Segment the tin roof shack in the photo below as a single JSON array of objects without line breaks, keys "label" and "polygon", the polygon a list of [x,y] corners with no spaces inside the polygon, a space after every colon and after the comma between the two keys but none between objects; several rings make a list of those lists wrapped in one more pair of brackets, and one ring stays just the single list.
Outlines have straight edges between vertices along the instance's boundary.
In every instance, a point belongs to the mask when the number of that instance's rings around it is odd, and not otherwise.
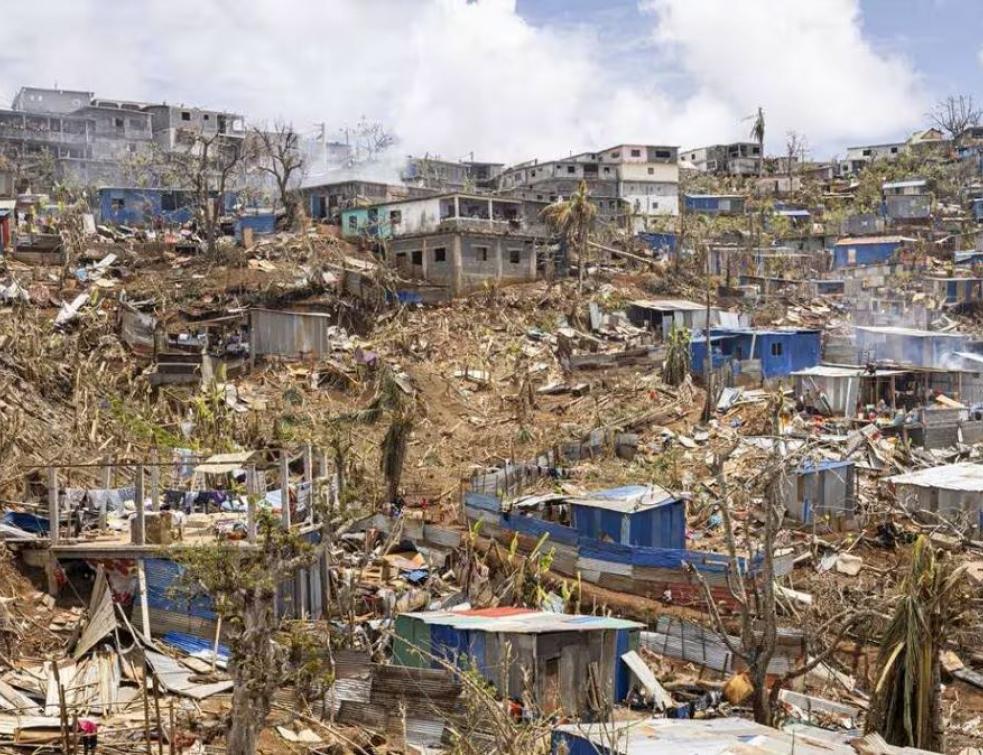
[{"label": "tin roof shack", "polygon": [[626,699],[630,686],[630,671],[620,656],[639,647],[640,623],[616,618],[541,612],[530,609],[503,607],[465,611],[437,611],[403,614],[396,617],[393,654],[396,665],[418,668],[440,668],[440,660],[453,662],[463,669],[474,669],[496,688],[504,699],[517,699],[529,693],[542,713],[563,712],[576,715],[589,711],[590,679],[596,679],[598,697],[616,702]]},{"label": "tin roof shack", "polygon": [[901,181],[891,182],[885,182],[882,186],[885,216],[891,220],[908,222],[929,220],[931,217],[933,198],[929,191],[927,182],[921,178]]},{"label": "tin roof shack", "polygon": [[891,477],[886,480],[893,486],[898,504],[916,515],[920,514],[928,523],[937,523],[938,516],[962,526],[970,527],[979,532],[983,527],[983,465],[971,462],[934,467]]},{"label": "tin roof shack", "polygon": [[782,477],[782,497],[789,515],[795,521],[805,524],[826,524],[836,529],[854,528],[857,500],[857,482],[854,463],[849,461],[821,460],[816,462],[806,461],[793,472]]},{"label": "tin roof shack", "polygon": [[869,235],[883,234],[885,230],[885,222],[884,218],[877,214],[871,213],[862,213],[849,216],[842,220],[840,226],[840,234],[849,237]]},{"label": "tin roof shack", "polygon": [[883,263],[893,259],[897,253],[914,240],[901,236],[871,236],[867,237],[847,238],[838,240],[833,248],[833,260],[832,265],[834,269],[846,267],[865,266]]},{"label": "tin roof shack", "polygon": [[686,194],[684,198],[685,211],[689,213],[711,215],[743,215],[745,211],[746,198],[742,195],[734,195]]},{"label": "tin roof shack", "polygon": [[841,417],[855,417],[859,408],[868,405],[876,405],[882,400],[889,406],[894,406],[899,388],[896,383],[897,377],[910,374],[902,370],[878,369],[872,372],[860,367],[829,365],[822,364],[793,372],[795,380],[795,395],[802,398],[806,407],[826,416]]},{"label": "tin roof shack", "polygon": [[902,364],[926,367],[940,367],[945,365],[955,352],[964,350],[969,342],[969,336],[964,334],[921,330],[890,326],[879,326],[875,327],[855,327],[859,363],[865,364],[874,362],[891,361]]},{"label": "tin roof shack", "polygon": [[255,236],[273,235],[276,231],[277,219],[277,213],[273,211],[252,211],[238,216],[234,223],[234,235],[237,243],[248,247]]},{"label": "tin roof shack", "polygon": [[[659,333],[665,337],[673,325],[691,330],[706,328],[707,307],[696,302],[681,300],[636,300],[629,303],[627,310],[627,315],[630,322],[637,327],[646,327]],[[716,307],[710,307],[710,326],[722,325],[725,319],[737,320],[737,316]]]},{"label": "tin roof shack", "polygon": [[[140,227],[147,227],[159,222],[167,224],[179,225],[189,222],[194,215],[197,201],[192,191],[176,189],[111,187],[103,187],[98,190],[99,202],[99,219],[101,223]],[[235,194],[227,191],[222,199],[222,208],[225,213],[231,212],[235,203]]]},{"label": "tin roof shack", "polygon": [[971,304],[980,302],[983,298],[983,278],[971,277],[925,277],[924,282],[926,291],[936,300],[949,305]]},{"label": "tin roof shack", "polygon": [[[482,521],[482,532],[507,544],[516,538],[521,552],[531,552],[545,533],[555,556],[551,567],[560,574],[576,576],[605,588],[656,598],[671,594],[674,603],[705,608],[699,580],[686,569],[688,563],[705,578],[716,601],[732,606],[733,597],[726,585],[729,557],[714,552],[687,550],[685,535],[685,499],[654,485],[633,485],[593,492],[581,497],[556,494],[534,495],[505,501],[498,492],[508,485],[508,468],[475,476],[464,500],[466,517],[470,523]],[[740,572],[754,578],[762,559],[759,555],[739,558]],[[550,467],[549,456],[543,455],[529,474]],[[776,556],[775,571],[785,573],[792,565]],[[522,479],[525,472],[512,466],[513,479]]]},{"label": "tin roof shack", "polygon": [[307,356],[320,358],[328,355],[338,347],[339,338],[344,338],[343,331],[334,324],[334,316],[325,313],[275,310],[256,308],[249,310],[249,357],[254,363],[256,358],[269,355],[296,358]]},{"label": "tin roof shack", "polygon": [[[822,331],[810,329],[739,329],[711,328],[712,358],[712,368],[728,370],[732,376],[747,375],[752,382],[758,378],[766,380],[787,377],[795,371],[819,364]],[[696,374],[703,376],[706,353],[706,338],[703,334],[692,337],[690,345],[692,371]]]},{"label": "tin roof shack", "polygon": [[[726,717],[713,719],[657,718],[597,723],[577,723],[558,726],[553,731],[551,741],[551,755],[774,755],[781,753],[800,755],[855,755],[859,751],[847,742],[854,737],[844,736],[842,741],[836,741],[836,733],[805,725],[798,725],[791,731],[764,726],[747,719]],[[932,755],[926,750],[877,745],[885,755]],[[824,709],[833,706],[830,717],[841,718],[854,711],[848,706],[822,701]],[[862,749],[871,752],[875,749]]]}]

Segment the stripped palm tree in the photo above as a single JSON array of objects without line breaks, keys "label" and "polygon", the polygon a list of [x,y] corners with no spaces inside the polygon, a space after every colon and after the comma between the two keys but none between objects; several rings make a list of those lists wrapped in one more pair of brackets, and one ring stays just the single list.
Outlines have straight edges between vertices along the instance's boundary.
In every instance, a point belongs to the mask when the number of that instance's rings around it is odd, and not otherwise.
[{"label": "stripped palm tree", "polygon": [[963,605],[968,603],[960,593],[963,586],[964,567],[955,568],[951,560],[939,558],[929,540],[921,535],[913,546],[910,571],[902,583],[900,596],[891,622],[882,638],[878,660],[877,684],[874,690],[866,724],[867,732],[878,732],[889,744],[941,752],[944,748],[944,730],[941,707],[941,668],[940,655],[943,641],[958,619]]},{"label": "stripped palm tree", "polygon": [[763,175],[763,168],[764,148],[763,146],[765,134],[765,121],[763,108],[759,106],[749,135],[757,142],[759,148],[758,161],[758,173],[759,177]]},{"label": "stripped palm tree", "polygon": [[665,360],[663,364],[662,375],[663,382],[671,386],[679,386],[689,373],[690,361],[690,335],[687,329],[674,324],[669,331],[666,341],[666,349]]},{"label": "stripped palm tree", "polygon": [[385,479],[388,501],[394,501],[397,496],[408,444],[413,426],[413,418],[410,412],[402,410],[393,414],[389,427],[381,445],[380,467]]},{"label": "stripped palm tree", "polygon": [[591,201],[586,182],[581,181],[576,192],[567,200],[559,199],[546,207],[541,213],[548,226],[563,238],[568,248],[576,251],[578,259],[579,285],[582,289],[588,260],[589,237],[597,216],[597,206]]}]

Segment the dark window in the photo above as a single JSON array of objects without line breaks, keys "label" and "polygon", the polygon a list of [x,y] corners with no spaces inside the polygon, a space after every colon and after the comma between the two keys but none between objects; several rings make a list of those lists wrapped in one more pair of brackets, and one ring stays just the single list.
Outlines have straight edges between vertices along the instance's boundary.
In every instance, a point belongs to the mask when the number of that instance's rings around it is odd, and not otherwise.
[{"label": "dark window", "polygon": [[656,150],[656,158],[665,159],[671,159],[671,152],[667,150]]},{"label": "dark window", "polygon": [[354,215],[350,215],[348,218],[348,225],[349,229],[353,230],[357,228],[357,217]]},{"label": "dark window", "polygon": [[519,264],[521,259],[521,249],[509,249],[509,260],[511,264]]},{"label": "dark window", "polygon": [[574,174],[576,169],[575,170],[575,166],[567,166],[567,173],[570,174]]},{"label": "dark window", "polygon": [[115,198],[111,200],[111,209],[114,211],[119,211],[125,209],[125,200],[122,198]]},{"label": "dark window", "polygon": [[161,196],[161,205],[162,211],[168,212],[177,210],[177,196],[176,192],[164,192]]},{"label": "dark window", "polygon": [[422,266],[423,255],[422,251],[413,251],[411,254],[411,259],[412,265],[418,266]]},{"label": "dark window", "polygon": [[647,171],[649,175],[653,175],[654,173],[654,168],[652,167],[648,167]]},{"label": "dark window", "polygon": [[390,223],[393,225],[399,225],[401,222],[401,210],[392,210],[389,215]]},{"label": "dark window", "polygon": [[605,174],[610,174],[610,167],[605,167],[604,166],[603,171]]},{"label": "dark window", "polygon": [[780,342],[776,342],[771,344],[771,356],[781,356],[783,352],[782,348],[783,344]]},{"label": "dark window", "polygon": [[209,118],[209,114],[204,114],[203,116],[203,120],[206,121],[207,121],[211,118]]},{"label": "dark window", "polygon": [[182,111],[181,116],[181,120],[184,121],[190,121],[191,119],[191,113],[187,111]]},{"label": "dark window", "polygon": [[612,159],[616,159],[620,158],[620,151],[616,152],[611,153],[611,157]]},{"label": "dark window", "polygon": [[898,152],[898,148],[896,147],[892,147],[890,151],[892,152],[890,153],[896,153]]},{"label": "dark window", "polygon": [[474,246],[475,259],[480,262],[484,262],[488,261],[489,252],[489,248],[486,246]]},{"label": "dark window", "polygon": [[433,258],[435,263],[441,263],[446,262],[446,248],[435,248],[433,251]]},{"label": "dark window", "polygon": [[865,156],[870,156],[871,154],[871,150],[869,149],[865,149],[862,151],[862,155]]},{"label": "dark window", "polygon": [[642,152],[638,149],[633,149],[630,151],[631,157],[640,157]]},{"label": "dark window", "polygon": [[124,119],[119,117],[118,118],[114,118],[114,124],[117,129],[121,129],[124,128]]}]

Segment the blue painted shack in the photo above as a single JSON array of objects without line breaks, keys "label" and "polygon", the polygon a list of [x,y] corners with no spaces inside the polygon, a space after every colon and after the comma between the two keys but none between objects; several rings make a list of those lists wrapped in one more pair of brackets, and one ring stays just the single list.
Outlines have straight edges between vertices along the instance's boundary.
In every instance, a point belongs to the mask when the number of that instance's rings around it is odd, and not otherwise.
[{"label": "blue painted shack", "polygon": [[971,212],[975,221],[979,222],[983,222],[983,198],[977,198],[972,200],[971,205]]},{"label": "blue painted shack", "polygon": [[862,266],[878,264],[892,260],[897,252],[903,248],[911,239],[899,236],[871,236],[867,237],[847,238],[838,240],[833,247],[833,269],[847,267]]},{"label": "blue painted shack", "polygon": [[942,367],[955,352],[966,350],[971,336],[959,333],[928,331],[892,326],[855,327],[856,345],[861,363],[891,361],[901,364],[926,367]]},{"label": "blue painted shack", "polygon": [[[580,497],[553,493],[520,497],[511,501],[503,500],[479,478],[472,479],[473,490],[464,493],[465,514],[470,524],[480,523],[481,533],[510,544],[515,539],[522,553],[538,548],[552,555],[552,570],[610,589],[657,598],[671,597],[673,604],[704,606],[700,581],[688,569],[689,565],[705,579],[717,604],[733,605],[734,599],[725,578],[732,569],[727,555],[686,548],[685,498],[655,485],[636,485],[593,492]],[[753,579],[761,560],[758,555],[750,559],[740,558],[737,570]],[[777,570],[784,573],[792,564],[776,557]]]},{"label": "blue painted shack", "polygon": [[[736,373],[740,372],[742,362],[749,360],[760,360],[761,374],[764,379],[787,377],[794,371],[813,366],[820,362],[821,344],[821,331],[809,329],[736,329],[710,328],[710,338],[713,370],[728,367]],[[691,368],[694,374],[703,375],[706,355],[706,336],[701,334],[693,337],[690,342]]]},{"label": "blue painted shack", "polygon": [[512,606],[474,610],[409,613],[396,616],[393,655],[395,664],[417,668],[441,668],[441,661],[448,661],[463,669],[478,671],[504,698],[517,699],[531,696],[537,709],[546,714],[557,712],[578,715],[589,710],[588,680],[598,678],[601,693],[614,703],[624,700],[630,690],[631,672],[620,656],[639,648],[640,623],[611,617],[550,613]]},{"label": "blue painted shack", "polygon": [[259,212],[244,214],[237,217],[234,227],[234,233],[236,241],[241,244],[243,241],[243,230],[247,228],[252,229],[253,236],[270,235],[276,232],[276,228],[277,216],[275,212],[270,211],[268,212]]},{"label": "blue painted shack", "polygon": [[566,499],[571,507],[572,525],[581,535],[603,541],[633,546],[685,549],[685,500],[655,486],[641,485],[629,485],[595,492],[588,497]]},{"label": "blue painted shack", "polygon": [[[101,223],[141,227],[151,226],[158,222],[170,225],[179,225],[189,222],[195,214],[196,202],[193,192],[179,189],[124,187],[103,187],[98,190],[99,202],[99,219]],[[226,192],[222,198],[222,212],[227,213],[234,209],[236,198],[234,193]]]},{"label": "blue painted shack", "polygon": [[637,237],[646,244],[652,250],[657,253],[673,253],[676,248],[676,234],[673,232],[640,232]]},{"label": "blue painted shack", "polygon": [[718,194],[685,194],[684,199],[684,206],[687,213],[714,215],[744,215],[746,201],[744,195]]}]

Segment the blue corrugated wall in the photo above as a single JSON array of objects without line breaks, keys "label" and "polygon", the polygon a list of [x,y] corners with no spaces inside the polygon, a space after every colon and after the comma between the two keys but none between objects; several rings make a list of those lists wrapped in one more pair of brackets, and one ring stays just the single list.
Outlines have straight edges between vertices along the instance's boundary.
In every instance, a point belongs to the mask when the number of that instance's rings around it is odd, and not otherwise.
[{"label": "blue corrugated wall", "polygon": [[[901,242],[875,243],[834,245],[834,252],[833,267],[838,268],[856,265],[860,266],[878,264],[890,260],[897,249],[901,247]],[[849,252],[851,248],[856,250],[854,263],[849,262]]]}]

